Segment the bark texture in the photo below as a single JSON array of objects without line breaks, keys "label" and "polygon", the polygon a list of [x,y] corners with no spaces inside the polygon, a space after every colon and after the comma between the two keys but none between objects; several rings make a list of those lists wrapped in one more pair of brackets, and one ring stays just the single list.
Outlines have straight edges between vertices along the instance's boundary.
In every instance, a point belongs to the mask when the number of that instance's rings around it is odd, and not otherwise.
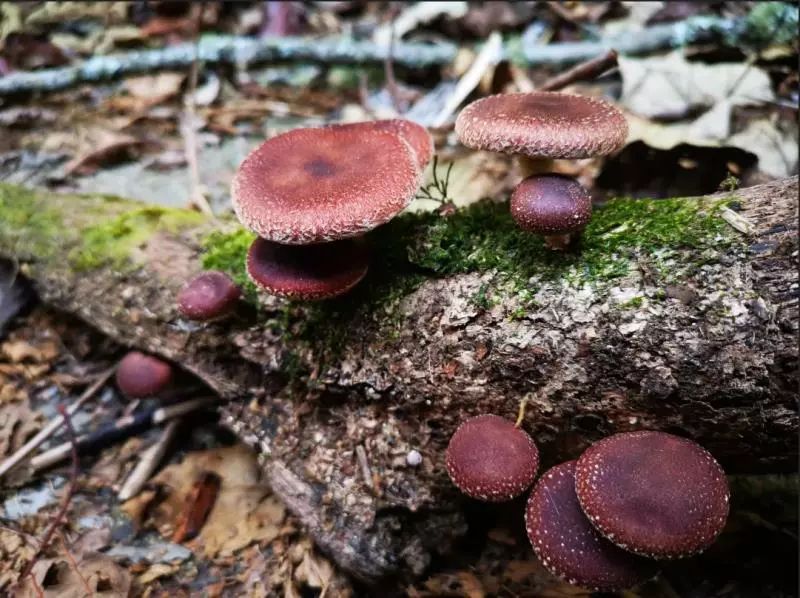
[{"label": "bark texture", "polygon": [[[524,426],[541,448],[544,467],[575,457],[592,441],[621,430],[660,429],[692,438],[713,452],[729,473],[790,471],[797,465],[797,335],[798,325],[797,232],[798,182],[796,178],[733,192],[735,212],[725,212],[744,233],[728,226],[717,247],[646,247],[630,254],[627,272],[605,282],[579,278],[530,280],[534,301],[501,290],[503,273],[492,269],[436,278],[432,273],[413,290],[369,314],[345,302],[334,310],[287,312],[284,302],[269,298],[230,321],[198,328],[181,321],[174,302],[182,283],[199,270],[200,240],[215,228],[231,225],[196,221],[174,232],[158,231],[134,244],[126,267],[75,268],[65,256],[82,240],[85,223],[120,214],[132,204],[117,200],[36,195],[63,224],[47,234],[50,247],[26,239],[25,223],[0,228],[0,253],[16,256],[46,302],[76,315],[121,342],[174,360],[229,399],[222,411],[222,422],[256,450],[274,489],[342,568],[366,581],[420,574],[436,553],[447,553],[465,530],[462,501],[445,474],[442,457],[451,433],[465,417],[489,412],[514,419],[521,398],[529,396]],[[422,464],[411,467],[406,458],[412,449],[421,452]],[[333,341],[325,318],[341,318]],[[485,288],[495,289],[495,300],[483,301]],[[672,257],[667,265],[657,262],[668,248]],[[685,200],[713,203],[715,197]]]}]

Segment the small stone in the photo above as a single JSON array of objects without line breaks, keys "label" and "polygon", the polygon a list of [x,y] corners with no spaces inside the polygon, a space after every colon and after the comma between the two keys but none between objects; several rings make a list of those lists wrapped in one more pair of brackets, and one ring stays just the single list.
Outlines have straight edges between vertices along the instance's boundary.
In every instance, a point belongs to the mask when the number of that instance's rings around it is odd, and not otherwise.
[{"label": "small stone", "polygon": [[420,452],[415,449],[411,449],[406,456],[406,463],[408,466],[415,467],[419,466],[422,462],[422,456]]}]

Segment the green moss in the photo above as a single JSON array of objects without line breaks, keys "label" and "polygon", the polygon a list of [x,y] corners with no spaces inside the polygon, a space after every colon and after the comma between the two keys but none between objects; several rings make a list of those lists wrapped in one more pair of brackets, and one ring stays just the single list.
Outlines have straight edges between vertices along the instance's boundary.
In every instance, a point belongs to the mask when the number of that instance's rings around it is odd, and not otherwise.
[{"label": "green moss", "polygon": [[230,232],[213,232],[203,240],[204,252],[201,259],[203,268],[207,270],[218,270],[228,273],[232,278],[243,290],[246,300],[255,303],[257,295],[257,290],[255,286],[246,274],[245,263],[247,252],[256,235],[248,230],[241,228]]},{"label": "green moss", "polygon": [[620,304],[620,308],[625,309],[635,309],[639,308],[643,305],[644,301],[644,297],[640,296],[636,296]]},{"label": "green moss", "polygon": [[6,184],[0,184],[0,239],[8,251],[18,255],[26,254],[36,256],[50,255],[58,249],[52,242],[63,228],[63,223],[57,211],[51,207],[33,191],[25,188]]},{"label": "green moss", "polygon": [[76,269],[87,270],[106,265],[122,267],[129,261],[132,251],[143,244],[155,233],[161,231],[176,232],[183,228],[202,223],[205,219],[201,214],[185,210],[170,209],[154,206],[147,206],[124,212],[106,222],[86,227],[81,232],[81,244],[70,252],[70,260]]},{"label": "green moss", "polygon": [[701,249],[712,246],[716,247],[728,237],[724,222],[717,215],[719,207],[681,199],[657,200],[618,198],[597,209],[580,240],[578,251],[562,253],[546,250],[541,237],[524,232],[516,227],[505,204],[480,202],[447,218],[440,218],[429,223],[409,250],[410,262],[439,274],[449,274],[473,271],[495,270],[518,289],[525,288],[532,277],[571,279],[578,281],[609,281],[624,275],[628,272],[631,255],[640,251],[665,256],[681,249]]}]

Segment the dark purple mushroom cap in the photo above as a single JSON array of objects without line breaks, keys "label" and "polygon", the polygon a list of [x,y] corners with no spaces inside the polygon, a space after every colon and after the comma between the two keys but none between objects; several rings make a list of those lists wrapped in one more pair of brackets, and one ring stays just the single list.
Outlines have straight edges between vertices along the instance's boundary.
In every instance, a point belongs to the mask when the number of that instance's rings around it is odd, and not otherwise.
[{"label": "dark purple mushroom cap", "polygon": [[529,435],[504,418],[487,414],[471,418],[462,423],[451,438],[446,453],[446,467],[451,480],[464,494],[477,499],[492,502],[498,502],[510,500],[520,495],[533,483],[539,464],[538,449]]},{"label": "dark purple mushroom cap", "polygon": [[232,182],[232,205],[240,221],[264,239],[285,244],[307,244],[342,239],[366,232],[388,221],[408,206],[417,191],[420,175],[417,157],[409,144],[396,132],[365,126],[331,125],[326,127],[298,129],[273,137],[251,152],[240,166]]},{"label": "dark purple mushroom cap", "polygon": [[156,395],[165,389],[171,382],[173,373],[171,365],[155,357],[150,356],[137,351],[131,351],[119,362],[116,372],[116,382],[119,389],[129,398],[146,398]]},{"label": "dark purple mushroom cap", "polygon": [[712,544],[725,525],[729,510],[729,488],[725,474],[720,466],[706,450],[690,440],[662,432],[642,431],[612,435],[593,444],[579,457],[576,468],[576,492],[583,509],[596,528],[611,541],[625,549],[652,558],[667,559],[684,557],[700,552]]},{"label": "dark purple mushroom cap", "polygon": [[247,273],[257,286],[274,295],[301,300],[316,300],[330,298],[347,292],[365,276],[368,269],[369,255],[365,242],[361,239],[346,239],[334,242],[301,246],[284,245],[257,238],[250,247],[247,257]]},{"label": "dark purple mushroom cap", "polygon": [[555,92],[532,92],[488,96],[471,103],[460,112],[455,123],[455,130],[460,142],[469,147],[493,151],[526,155],[531,157],[576,159],[610,154],[624,146],[628,132],[628,126],[623,114],[609,102],[598,98]]},{"label": "dark purple mushroom cap", "polygon": [[237,302],[241,296],[241,290],[231,279],[227,274],[219,271],[206,271],[193,278],[180,292],[177,299],[179,311],[186,317],[193,320],[206,321],[218,319],[230,314],[235,308]]},{"label": "dark purple mushroom cap", "polygon": [[593,591],[611,591],[629,588],[654,576],[658,570],[655,562],[625,551],[601,536],[593,527],[581,508],[576,495],[574,478],[575,460],[552,467],[540,478],[528,500],[525,516],[527,534],[537,556],[551,573],[571,584],[584,587]]},{"label": "dark purple mushroom cap", "polygon": [[583,229],[590,220],[592,212],[592,202],[590,194],[573,178],[560,175],[535,175],[525,179],[516,187],[511,196],[510,209],[513,218],[520,228],[537,234],[552,235],[575,232]]}]

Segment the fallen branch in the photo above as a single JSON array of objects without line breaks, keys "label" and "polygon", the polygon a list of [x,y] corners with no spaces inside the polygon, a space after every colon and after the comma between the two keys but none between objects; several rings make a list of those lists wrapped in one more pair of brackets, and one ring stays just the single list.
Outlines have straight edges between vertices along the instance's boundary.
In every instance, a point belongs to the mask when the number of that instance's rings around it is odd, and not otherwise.
[{"label": "fallen branch", "polygon": [[[77,65],[29,72],[17,72],[0,78],[0,96],[31,92],[52,92],[83,83],[97,82],[119,77],[152,72],[167,69],[186,69],[193,63],[196,47],[199,60],[206,64],[229,64],[241,68],[258,63],[297,60],[318,61],[328,63],[382,63],[388,57],[388,47],[381,44],[344,38],[268,37],[260,38],[208,35],[201,38],[198,43],[188,42],[160,49],[135,51],[92,57]],[[411,68],[422,68],[450,63],[456,54],[457,47],[444,43],[432,44],[397,42],[392,49],[394,63]]]},{"label": "fallen branch", "polygon": [[591,59],[576,66],[545,81],[539,88],[540,91],[554,91],[562,89],[567,86],[578,81],[582,81],[594,79],[610,69],[617,66],[617,52],[612,49],[601,56]]},{"label": "fallen branch", "polygon": [[164,456],[169,445],[176,434],[182,420],[176,419],[169,422],[155,444],[150,447],[142,454],[140,459],[123,484],[118,493],[119,500],[123,502],[136,495],[145,485],[152,474],[156,469]]},{"label": "fallen branch", "polygon": [[[86,229],[141,209],[139,202],[0,187],[0,254],[15,254],[43,301],[80,317],[115,340],[176,362],[229,400],[221,408],[222,423],[255,449],[273,490],[344,570],[365,580],[422,574],[433,557],[453,549],[465,530],[462,504],[441,463],[450,436],[464,418],[484,412],[515,418],[522,398],[529,395],[523,426],[537,442],[547,463],[575,458],[588,443],[616,431],[664,429],[693,439],[710,450],[729,473],[788,471],[796,466],[797,444],[796,374],[797,368],[796,228],[798,182],[796,178],[700,198],[665,201],[619,200],[595,211],[578,253],[560,256],[542,253],[540,240],[520,234],[504,205],[486,202],[443,218],[421,214],[401,216],[371,236],[377,268],[351,294],[339,301],[306,305],[261,296],[234,318],[190,331],[181,326],[175,303],[184,282],[209,265],[204,248],[225,254],[232,275],[243,278],[245,244],[230,252],[229,241],[241,242],[238,222],[211,223],[195,212],[181,228],[156,227],[158,211],[152,207],[153,229],[137,230],[124,268],[116,260],[79,269],[68,257],[84,249]],[[723,200],[753,227],[743,236],[719,214]],[[25,210],[48,216],[47,244],[36,243],[43,236]],[[362,450],[367,457],[375,488],[364,485]],[[422,458],[414,467],[405,460],[412,450]],[[114,240],[112,257],[122,251]]]}]

